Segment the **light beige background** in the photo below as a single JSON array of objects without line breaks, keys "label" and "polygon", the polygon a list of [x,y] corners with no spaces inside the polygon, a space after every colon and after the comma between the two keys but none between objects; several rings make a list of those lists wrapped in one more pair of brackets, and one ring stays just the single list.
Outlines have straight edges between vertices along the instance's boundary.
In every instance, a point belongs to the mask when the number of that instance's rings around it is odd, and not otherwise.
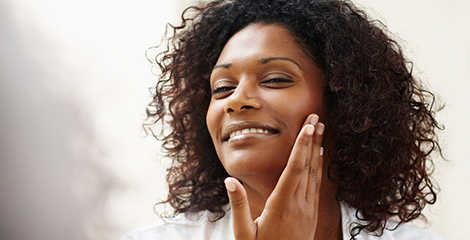
[{"label": "light beige background", "polygon": [[[162,159],[158,142],[150,138],[145,138],[141,126],[150,97],[147,89],[156,82],[143,53],[148,47],[158,44],[166,22],[178,23],[181,9],[197,1],[137,0],[133,1],[113,0],[2,0],[0,4],[0,210],[0,239],[116,239],[125,231],[133,227],[151,222],[158,219],[152,210],[155,203],[166,196],[164,178],[166,161]],[[442,189],[437,204],[425,210],[430,223],[417,223],[451,239],[469,239],[465,230],[470,228],[467,218],[470,213],[470,162],[466,152],[469,148],[470,88],[470,0],[357,0],[373,16],[382,20],[403,44],[407,57],[414,62],[415,73],[437,93],[439,100],[446,103],[446,108],[437,116],[447,127],[441,135],[442,145],[449,162],[437,162],[435,175]]]}]

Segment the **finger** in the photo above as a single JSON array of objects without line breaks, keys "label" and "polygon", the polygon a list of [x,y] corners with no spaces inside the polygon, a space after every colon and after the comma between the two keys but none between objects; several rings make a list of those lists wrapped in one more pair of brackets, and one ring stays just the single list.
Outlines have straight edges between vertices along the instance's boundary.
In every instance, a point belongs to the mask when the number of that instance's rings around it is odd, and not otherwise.
[{"label": "finger", "polygon": [[233,223],[233,228],[235,239],[253,239],[256,233],[255,225],[252,219],[248,201],[246,192],[242,184],[236,179],[232,177],[225,178],[225,184],[229,198],[231,208]]},{"label": "finger", "polygon": [[[314,114],[310,114],[307,120],[306,124],[310,123],[311,125],[315,126],[314,136],[313,137],[313,141],[311,141],[307,149],[307,153],[306,166],[310,166],[313,159],[312,157],[314,156],[313,151],[314,150],[313,146],[313,142],[315,139],[316,126],[314,125],[317,125],[319,119],[318,115]],[[306,198],[306,194],[308,186],[309,178],[309,170],[308,172],[307,170],[303,172],[300,182],[295,193],[296,197],[302,198]]]},{"label": "finger", "polygon": [[321,146],[324,131],[325,127],[323,123],[318,123],[316,127],[315,132],[313,137],[312,152],[312,160],[309,167],[309,178],[307,192],[306,194],[307,200],[311,200],[317,202],[321,185],[322,176],[323,160],[323,149]]},{"label": "finger", "polygon": [[[318,123],[319,119],[319,116],[315,114],[312,114],[308,115],[303,124],[301,128],[301,130],[308,124],[310,124],[314,126]],[[300,135],[300,132],[299,133]]]},{"label": "finger", "polygon": [[323,159],[323,152],[324,150],[321,146],[319,155],[318,168],[319,168],[318,173],[315,177],[316,178],[308,183],[312,183],[309,186],[309,192],[307,192],[307,201],[311,207],[310,210],[309,208],[311,214],[313,214],[315,223],[318,218],[318,211],[320,199],[320,191],[321,187],[322,177]]},{"label": "finger", "polygon": [[315,114],[311,114],[308,116],[307,117],[302,126],[302,128],[306,126],[308,124],[310,124],[314,126],[318,123],[319,119],[319,116]]},{"label": "finger", "polygon": [[312,140],[312,136],[314,132],[314,127],[310,124],[306,124],[301,130],[295,142],[290,156],[289,157],[286,167],[281,175],[279,180],[272,194],[275,196],[278,195],[282,195],[287,197],[291,197],[297,189],[301,179],[304,172],[308,170],[308,165],[305,163],[307,162],[308,148]]},{"label": "finger", "polygon": [[318,171],[322,172],[320,168],[319,170],[320,151],[321,153],[323,134],[325,129],[325,125],[323,123],[319,122],[315,127],[315,131],[313,136],[311,156],[312,161],[310,161],[309,172],[309,176],[310,176],[309,180],[315,179]]}]

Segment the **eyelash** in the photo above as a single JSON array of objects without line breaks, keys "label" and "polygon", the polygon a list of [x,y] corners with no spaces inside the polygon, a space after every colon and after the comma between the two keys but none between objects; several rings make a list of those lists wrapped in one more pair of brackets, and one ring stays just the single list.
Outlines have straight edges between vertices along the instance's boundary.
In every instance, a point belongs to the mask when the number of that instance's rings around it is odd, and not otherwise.
[{"label": "eyelash", "polygon": [[[289,79],[279,77],[276,77],[260,82],[266,84],[287,83],[291,83],[294,81]],[[212,90],[212,95],[217,94],[229,91],[234,89],[237,87],[227,86],[220,86],[222,87],[217,87]]]},{"label": "eyelash", "polygon": [[212,90],[212,94],[216,94],[221,93],[234,89],[236,87],[231,87],[223,86],[221,87],[217,87]]},{"label": "eyelash", "polygon": [[279,77],[276,77],[269,79],[262,82],[263,83],[275,83],[290,82],[288,83],[293,82],[292,80],[284,78]]}]

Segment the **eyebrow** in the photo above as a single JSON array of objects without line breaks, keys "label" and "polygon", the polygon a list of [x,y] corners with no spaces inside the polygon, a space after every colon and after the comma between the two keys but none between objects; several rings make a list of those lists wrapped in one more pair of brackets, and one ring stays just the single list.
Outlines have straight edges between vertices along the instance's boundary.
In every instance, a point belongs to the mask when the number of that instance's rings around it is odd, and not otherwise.
[{"label": "eyebrow", "polygon": [[213,70],[217,68],[226,68],[226,69],[230,68],[232,64],[230,63],[226,64],[223,64],[217,65],[213,67]]},{"label": "eyebrow", "polygon": [[[298,63],[294,60],[290,58],[282,57],[271,57],[267,58],[264,58],[259,61],[260,64],[266,64],[271,61],[278,60],[282,60],[291,62],[295,64],[301,69],[303,69],[302,68],[299,63]],[[217,65],[213,67],[213,70],[217,68],[224,68],[229,69],[232,65],[232,63],[226,63],[228,64],[223,64]]]},{"label": "eyebrow", "polygon": [[302,68],[299,63],[298,63],[294,60],[290,58],[282,57],[271,57],[269,58],[264,58],[260,60],[261,65],[262,64],[265,64],[271,61],[276,60],[282,60],[289,61],[295,64],[301,69],[302,69]]}]

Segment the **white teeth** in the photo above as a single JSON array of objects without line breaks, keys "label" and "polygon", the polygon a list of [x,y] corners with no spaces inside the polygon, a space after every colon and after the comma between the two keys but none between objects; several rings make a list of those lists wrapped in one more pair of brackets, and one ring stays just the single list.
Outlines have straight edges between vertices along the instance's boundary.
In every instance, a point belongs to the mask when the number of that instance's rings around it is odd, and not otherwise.
[{"label": "white teeth", "polygon": [[235,131],[230,134],[230,138],[234,137],[238,135],[250,133],[269,133],[269,131],[264,129],[252,128],[248,128],[244,129]]}]

